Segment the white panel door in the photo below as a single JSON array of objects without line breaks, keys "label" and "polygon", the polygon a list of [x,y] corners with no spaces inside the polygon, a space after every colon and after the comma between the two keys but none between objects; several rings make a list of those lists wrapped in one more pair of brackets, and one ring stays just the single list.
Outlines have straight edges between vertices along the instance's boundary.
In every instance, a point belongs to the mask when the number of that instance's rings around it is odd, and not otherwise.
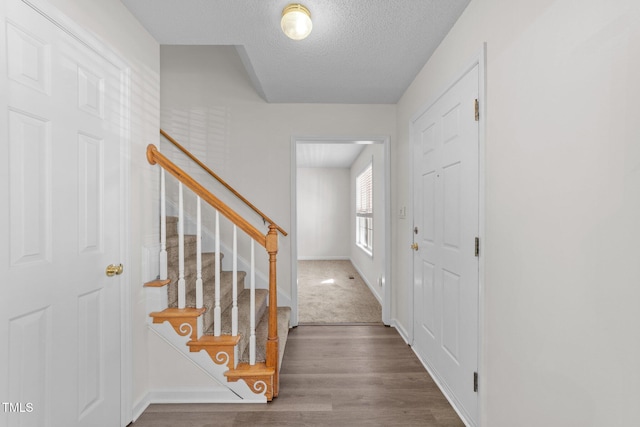
[{"label": "white panel door", "polygon": [[477,399],[474,390],[474,373],[477,369],[478,317],[478,259],[475,255],[475,239],[478,235],[478,179],[479,151],[478,124],[475,120],[475,101],[478,97],[478,68],[474,67],[411,125],[411,135],[414,153],[414,213],[415,217],[414,250],[414,347],[460,411],[473,423],[477,413]]},{"label": "white panel door", "polygon": [[0,408],[0,426],[116,426],[120,424],[120,276],[107,277],[104,270],[108,264],[120,264],[120,165],[122,105],[121,73],[117,68],[72,35],[20,0],[8,0],[1,5],[2,29],[0,52],[0,109],[0,163],[0,343],[0,401],[10,403]]}]

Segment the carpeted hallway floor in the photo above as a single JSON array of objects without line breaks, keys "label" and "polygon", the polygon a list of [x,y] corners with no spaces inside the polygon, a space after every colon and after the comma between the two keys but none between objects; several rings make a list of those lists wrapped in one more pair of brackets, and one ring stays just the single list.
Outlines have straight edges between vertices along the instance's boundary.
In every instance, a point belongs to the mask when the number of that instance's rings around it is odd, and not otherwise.
[{"label": "carpeted hallway floor", "polygon": [[298,311],[299,323],[304,324],[370,323],[381,323],[381,306],[349,260],[340,261],[298,261]]}]

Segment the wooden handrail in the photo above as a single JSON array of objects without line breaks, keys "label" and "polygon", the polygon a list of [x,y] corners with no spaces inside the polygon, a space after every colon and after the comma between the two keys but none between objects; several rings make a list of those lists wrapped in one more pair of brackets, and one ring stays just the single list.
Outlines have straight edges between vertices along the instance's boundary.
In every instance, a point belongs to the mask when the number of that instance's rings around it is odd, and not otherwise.
[{"label": "wooden handrail", "polygon": [[275,226],[276,230],[280,232],[283,236],[287,236],[288,233],[267,216],[232,187],[185,148],[173,138],[168,133],[161,128],[159,133],[163,136],[181,151],[226,188],[261,217],[262,219],[270,224]]},{"label": "wooden handrail", "polygon": [[202,199],[216,209],[262,246],[266,248],[266,235],[261,233],[258,229],[229,207],[200,184],[166,157],[158,151],[156,145],[150,144],[147,147],[147,159],[151,165],[158,164],[190,189]]}]

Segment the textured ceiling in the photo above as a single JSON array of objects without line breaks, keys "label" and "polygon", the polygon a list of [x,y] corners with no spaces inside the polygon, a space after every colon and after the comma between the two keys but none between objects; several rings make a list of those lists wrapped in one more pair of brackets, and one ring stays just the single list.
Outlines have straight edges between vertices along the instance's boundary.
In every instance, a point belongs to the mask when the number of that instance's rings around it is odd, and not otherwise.
[{"label": "textured ceiling", "polygon": [[301,1],[310,11],[313,22],[313,30],[309,37],[301,41],[289,40],[282,32],[279,25],[282,9],[291,2],[284,0],[121,0],[160,43],[176,45],[235,45],[256,90],[266,101],[276,103],[371,103],[392,104],[397,102],[460,15],[470,0],[307,0]]}]

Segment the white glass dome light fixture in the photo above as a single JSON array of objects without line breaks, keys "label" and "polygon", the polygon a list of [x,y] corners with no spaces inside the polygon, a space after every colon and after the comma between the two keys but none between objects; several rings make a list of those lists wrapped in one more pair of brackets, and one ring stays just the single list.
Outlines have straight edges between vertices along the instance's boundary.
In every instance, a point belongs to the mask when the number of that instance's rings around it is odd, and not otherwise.
[{"label": "white glass dome light fixture", "polygon": [[312,32],[312,23],[309,10],[304,6],[300,4],[291,4],[284,8],[282,12],[281,27],[283,32],[290,38],[294,40],[301,40],[307,37]]}]

